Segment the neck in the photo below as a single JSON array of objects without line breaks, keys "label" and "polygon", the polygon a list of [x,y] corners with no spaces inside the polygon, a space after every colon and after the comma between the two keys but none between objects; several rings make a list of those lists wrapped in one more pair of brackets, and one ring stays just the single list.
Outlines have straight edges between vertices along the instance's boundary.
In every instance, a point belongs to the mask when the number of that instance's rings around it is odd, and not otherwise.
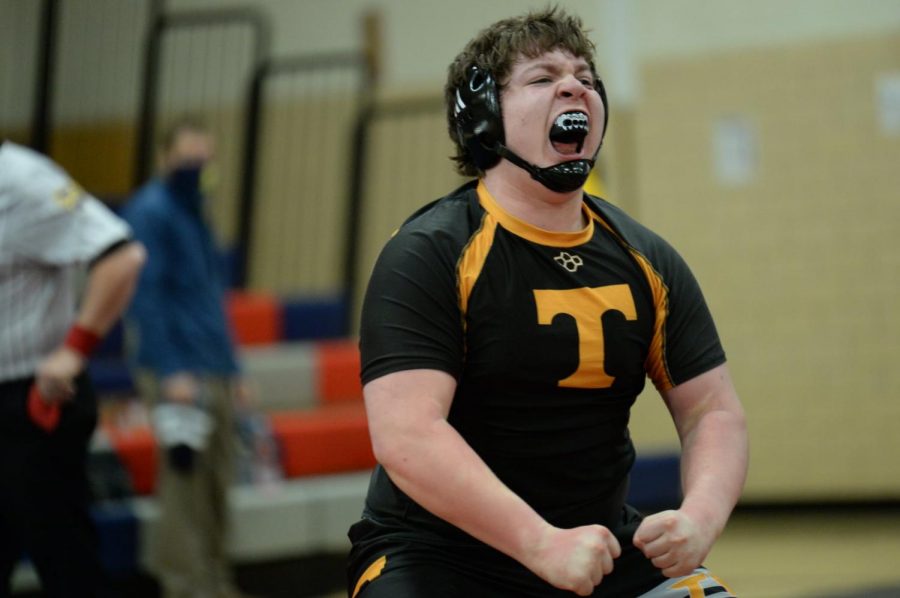
[{"label": "neck", "polygon": [[576,232],[582,230],[586,225],[582,208],[583,189],[579,189],[569,193],[559,193],[551,191],[531,178],[529,174],[504,160],[485,174],[484,182],[488,190],[500,206],[511,215],[541,229],[554,232]]}]

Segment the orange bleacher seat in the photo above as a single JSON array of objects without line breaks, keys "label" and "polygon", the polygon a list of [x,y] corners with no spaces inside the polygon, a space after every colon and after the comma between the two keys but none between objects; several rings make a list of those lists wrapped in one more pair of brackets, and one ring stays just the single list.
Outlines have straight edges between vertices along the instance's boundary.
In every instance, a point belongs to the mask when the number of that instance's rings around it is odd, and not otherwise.
[{"label": "orange bleacher seat", "polygon": [[317,400],[324,405],[333,404],[348,401],[359,401],[362,397],[362,388],[360,380],[360,357],[357,340],[346,340],[344,341],[329,341],[317,343],[316,348]]},{"label": "orange bleacher seat", "polygon": [[136,427],[125,430],[119,430],[112,426],[105,427],[105,429],[113,447],[123,465],[130,475],[133,489],[136,495],[149,495],[154,493],[158,467],[156,442],[152,432],[149,427]]},{"label": "orange bleacher seat", "polygon": [[[273,433],[279,444],[283,469],[287,479],[309,475],[332,474],[369,469],[375,465],[359,379],[360,357],[356,340],[319,342],[315,344],[316,399],[319,405],[315,409],[272,413],[269,417]],[[158,466],[157,444],[151,430],[146,427],[121,428],[108,423],[104,427],[117,454],[130,475],[135,493],[147,496],[155,491]],[[274,331],[278,324],[278,304],[268,296],[234,293],[229,296],[229,308],[240,343],[249,344],[278,341]]]},{"label": "orange bleacher seat", "polygon": [[285,477],[294,478],[309,475],[327,474],[369,469],[375,466],[364,407],[360,402],[326,406],[310,411],[291,411],[272,414],[271,421],[273,433],[279,444]]},{"label": "orange bleacher seat", "polygon": [[[375,465],[363,402],[355,402],[323,406],[309,411],[286,411],[271,414],[270,419],[273,434],[279,444],[281,461],[285,477],[294,478],[310,475],[334,474],[369,469]],[[112,445],[129,475],[136,495],[151,495],[155,492],[158,467],[157,445],[151,430],[146,427],[134,427],[123,430],[110,426],[105,428]]]},{"label": "orange bleacher seat", "polygon": [[275,343],[282,339],[282,308],[276,297],[267,293],[235,291],[229,291],[226,302],[228,315],[238,343],[242,345],[261,345]]}]

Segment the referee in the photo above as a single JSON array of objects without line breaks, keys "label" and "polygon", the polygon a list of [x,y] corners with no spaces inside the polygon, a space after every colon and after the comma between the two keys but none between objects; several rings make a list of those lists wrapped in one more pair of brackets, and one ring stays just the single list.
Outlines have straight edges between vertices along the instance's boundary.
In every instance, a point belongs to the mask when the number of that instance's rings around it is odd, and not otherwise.
[{"label": "referee", "polygon": [[87,447],[97,420],[96,399],[85,372],[88,357],[130,301],[145,255],[142,245],[131,240],[129,227],[80,187],[48,158],[8,141],[0,143],[0,598],[9,596],[11,571],[25,553],[37,570],[46,597],[97,596],[100,591],[100,570],[95,534],[88,510],[89,502],[86,463]]}]

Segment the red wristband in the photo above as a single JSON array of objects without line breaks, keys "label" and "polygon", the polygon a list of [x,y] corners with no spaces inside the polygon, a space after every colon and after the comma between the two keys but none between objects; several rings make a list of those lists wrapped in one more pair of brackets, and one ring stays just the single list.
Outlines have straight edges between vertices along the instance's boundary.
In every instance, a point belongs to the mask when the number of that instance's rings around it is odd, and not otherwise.
[{"label": "red wristband", "polygon": [[76,351],[87,358],[96,348],[99,344],[101,340],[100,336],[82,327],[77,324],[73,324],[65,338],[64,345]]}]

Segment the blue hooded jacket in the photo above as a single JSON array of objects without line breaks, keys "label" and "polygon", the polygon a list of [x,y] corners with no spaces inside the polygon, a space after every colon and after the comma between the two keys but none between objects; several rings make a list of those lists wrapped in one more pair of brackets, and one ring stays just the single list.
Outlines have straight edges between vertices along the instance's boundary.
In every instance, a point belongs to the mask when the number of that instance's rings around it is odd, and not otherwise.
[{"label": "blue hooded jacket", "polygon": [[226,375],[235,374],[238,370],[233,341],[224,307],[224,286],[219,257],[211,232],[202,214],[203,195],[195,188],[181,189],[162,179],[156,177],[139,189],[123,209],[122,216],[131,225],[135,238],[145,245],[148,255],[147,264],[142,272],[135,296],[126,316],[128,332],[136,332],[136,344],[129,347],[133,365],[151,370],[161,377],[185,371],[197,374]]}]

